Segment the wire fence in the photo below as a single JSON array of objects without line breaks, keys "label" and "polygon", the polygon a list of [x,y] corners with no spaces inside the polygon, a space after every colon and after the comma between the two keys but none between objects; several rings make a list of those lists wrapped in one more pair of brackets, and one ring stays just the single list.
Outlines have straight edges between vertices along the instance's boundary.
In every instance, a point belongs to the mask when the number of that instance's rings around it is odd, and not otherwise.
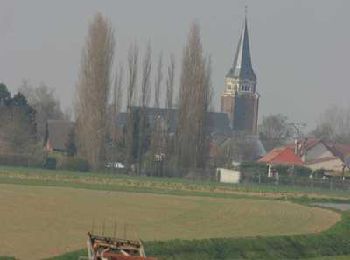
[{"label": "wire fence", "polygon": [[339,177],[328,177],[316,178],[293,176],[271,177],[264,176],[256,176],[248,178],[242,177],[241,184],[248,185],[267,186],[286,187],[299,188],[311,190],[328,191],[337,191],[350,192],[350,179]]}]

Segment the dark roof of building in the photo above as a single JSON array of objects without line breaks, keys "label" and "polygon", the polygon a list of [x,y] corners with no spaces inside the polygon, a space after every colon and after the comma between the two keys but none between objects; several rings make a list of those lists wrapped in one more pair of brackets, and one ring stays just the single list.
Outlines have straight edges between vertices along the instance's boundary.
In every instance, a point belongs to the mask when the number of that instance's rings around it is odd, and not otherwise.
[{"label": "dark roof of building", "polygon": [[247,17],[245,17],[242,31],[238,44],[235,55],[233,66],[229,71],[226,77],[246,79],[252,80],[256,81],[256,76],[254,71],[252,67],[249,42],[249,35],[248,30]]},{"label": "dark roof of building", "polygon": [[[152,128],[155,124],[156,120],[160,115],[164,120],[168,118],[169,122],[169,130],[172,134],[176,131],[178,115],[178,109],[152,108],[145,108],[146,117],[148,118],[148,122]],[[226,113],[208,112],[207,115],[207,131],[211,134],[217,133],[226,134],[230,133],[231,129],[229,125],[229,119]],[[125,112],[118,114],[116,121],[117,126],[122,127],[126,126],[128,117],[128,114]],[[135,107],[132,109],[140,109],[140,107]]]},{"label": "dark roof of building", "polygon": [[59,151],[63,151],[67,150],[65,145],[68,139],[68,136],[71,131],[73,131],[74,127],[74,123],[69,121],[63,120],[48,120],[47,123],[47,135],[46,142],[49,141],[54,151],[55,150]]}]

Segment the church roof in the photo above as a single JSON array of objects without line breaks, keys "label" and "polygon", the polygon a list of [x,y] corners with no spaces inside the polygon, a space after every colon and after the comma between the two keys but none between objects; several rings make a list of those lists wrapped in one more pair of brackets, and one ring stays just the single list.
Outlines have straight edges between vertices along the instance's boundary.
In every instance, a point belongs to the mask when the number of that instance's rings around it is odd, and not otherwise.
[{"label": "church roof", "polygon": [[[155,126],[156,119],[159,117],[166,119],[168,116],[169,124],[169,129],[170,133],[175,133],[177,127],[178,111],[177,109],[155,108],[148,107],[144,109],[147,120],[151,127]],[[231,129],[229,125],[229,119],[227,113],[207,112],[207,129],[206,129],[209,134],[216,134],[214,133],[222,134],[226,134],[231,133]],[[122,128],[127,125],[128,115],[125,111],[122,113],[118,114],[116,119],[116,123],[118,127]],[[135,111],[138,111],[142,108],[138,107],[131,108]]]},{"label": "church roof", "polygon": [[252,80],[256,80],[256,76],[253,70],[251,60],[249,41],[249,35],[248,30],[247,17],[245,17],[242,31],[238,44],[236,51],[233,66],[229,71],[227,75],[227,77],[247,79]]}]

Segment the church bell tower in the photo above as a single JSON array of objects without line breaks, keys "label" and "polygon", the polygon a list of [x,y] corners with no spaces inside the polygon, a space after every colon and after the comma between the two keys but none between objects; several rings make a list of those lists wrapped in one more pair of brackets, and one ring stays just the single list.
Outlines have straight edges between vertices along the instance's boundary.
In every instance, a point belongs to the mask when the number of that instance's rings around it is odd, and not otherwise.
[{"label": "church bell tower", "polygon": [[221,112],[227,113],[229,117],[231,126],[234,131],[241,131],[249,134],[256,135],[257,133],[258,108],[259,102],[259,96],[256,90],[256,76],[252,67],[250,51],[247,18],[247,12],[246,12],[241,35],[237,47],[234,59],[233,65],[230,69],[225,78],[225,90],[221,98]]}]

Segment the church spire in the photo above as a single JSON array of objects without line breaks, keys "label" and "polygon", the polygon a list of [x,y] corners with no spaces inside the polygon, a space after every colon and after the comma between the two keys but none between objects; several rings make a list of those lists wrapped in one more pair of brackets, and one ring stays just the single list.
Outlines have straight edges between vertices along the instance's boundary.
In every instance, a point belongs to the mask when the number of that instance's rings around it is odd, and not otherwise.
[{"label": "church spire", "polygon": [[247,18],[247,6],[245,9],[245,16],[241,35],[238,44],[234,60],[233,67],[232,67],[226,77],[245,79],[256,81],[256,76],[252,67],[251,60],[249,41],[248,25]]},{"label": "church spire", "polygon": [[237,47],[233,65],[226,76],[225,83],[226,88],[221,98],[221,112],[225,113],[228,115],[231,126],[234,131],[244,131],[251,134],[256,135],[257,131],[258,110],[259,104],[259,96],[256,92],[256,76],[252,67],[249,43],[249,38],[247,16],[247,9],[246,7],[242,31]]}]

